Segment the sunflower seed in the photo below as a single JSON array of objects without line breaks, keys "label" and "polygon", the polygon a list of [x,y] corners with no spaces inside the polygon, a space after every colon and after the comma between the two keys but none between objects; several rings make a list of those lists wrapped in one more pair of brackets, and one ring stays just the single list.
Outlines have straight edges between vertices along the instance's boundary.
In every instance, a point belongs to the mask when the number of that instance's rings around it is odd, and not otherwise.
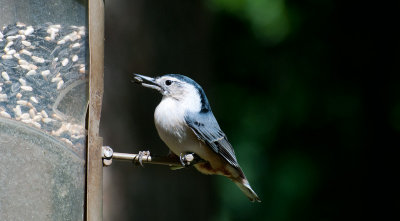
[{"label": "sunflower seed", "polygon": [[37,104],[39,103],[37,99],[35,97],[31,96],[30,99],[31,101]]},{"label": "sunflower seed", "polygon": [[25,91],[31,91],[34,89],[30,86],[21,86],[21,89]]},{"label": "sunflower seed", "polygon": [[8,74],[6,74],[8,73],[3,71],[2,74],[1,73],[3,79],[7,81],[11,80],[10,79]]},{"label": "sunflower seed", "polygon": [[3,110],[4,111],[0,111],[0,116],[7,118],[11,118],[11,115],[5,111]]},{"label": "sunflower seed", "polygon": [[69,60],[66,58],[61,62],[62,64],[62,66],[66,66],[68,64]]}]

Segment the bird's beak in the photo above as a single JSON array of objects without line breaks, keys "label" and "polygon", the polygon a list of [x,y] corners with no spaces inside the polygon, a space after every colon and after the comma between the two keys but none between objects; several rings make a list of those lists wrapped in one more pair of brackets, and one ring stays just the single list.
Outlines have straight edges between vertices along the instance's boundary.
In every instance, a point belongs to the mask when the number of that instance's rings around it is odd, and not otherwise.
[{"label": "bird's beak", "polygon": [[150,77],[137,74],[134,74],[134,82],[139,84],[145,87],[151,88],[161,92],[162,91],[162,87],[157,83],[155,79]]}]

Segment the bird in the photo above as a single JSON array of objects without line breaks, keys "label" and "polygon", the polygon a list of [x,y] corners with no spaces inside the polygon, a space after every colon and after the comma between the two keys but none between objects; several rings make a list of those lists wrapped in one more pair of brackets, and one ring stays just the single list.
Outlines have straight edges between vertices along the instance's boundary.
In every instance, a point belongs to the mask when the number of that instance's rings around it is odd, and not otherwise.
[{"label": "bird", "polygon": [[237,160],[233,147],[229,142],[226,135],[221,129],[212,111],[208,100],[204,91],[200,85],[190,78],[186,76],[178,74],[168,74],[154,78],[138,74],[134,74],[134,82],[148,88],[154,89],[162,94],[162,99],[156,108],[154,114],[154,122],[158,133],[161,139],[176,156],[181,156],[187,154],[194,154],[202,159],[202,161],[193,165],[199,172],[209,175],[221,175],[226,177],[233,181],[246,196],[253,202],[261,202],[260,198],[251,187],[246,177]]}]

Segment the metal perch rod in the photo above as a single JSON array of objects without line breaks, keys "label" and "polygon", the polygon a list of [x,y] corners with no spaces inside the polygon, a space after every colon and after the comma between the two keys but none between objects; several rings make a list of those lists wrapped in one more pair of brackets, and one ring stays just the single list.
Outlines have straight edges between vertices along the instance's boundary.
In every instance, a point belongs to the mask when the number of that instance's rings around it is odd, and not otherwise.
[{"label": "metal perch rod", "polygon": [[[164,165],[172,167],[183,167],[182,163],[178,158],[174,158],[166,156],[157,156],[155,155],[151,156],[149,151],[143,151],[138,154],[122,153],[114,152],[111,148],[107,146],[103,146],[103,154],[102,152],[103,162],[104,166],[110,166],[113,158],[115,160],[130,161],[134,163],[140,163]],[[193,154],[187,154],[183,156],[183,160],[184,160],[186,165],[196,164],[201,161],[196,160]]]},{"label": "metal perch rod", "polygon": [[[146,155],[142,156],[142,163],[146,163],[163,165],[172,166],[182,166],[182,164],[178,161],[175,159],[169,157],[155,156],[144,156]],[[125,160],[130,161],[139,162],[139,158],[140,158],[139,154],[134,154],[122,153],[114,152],[112,159]]]}]

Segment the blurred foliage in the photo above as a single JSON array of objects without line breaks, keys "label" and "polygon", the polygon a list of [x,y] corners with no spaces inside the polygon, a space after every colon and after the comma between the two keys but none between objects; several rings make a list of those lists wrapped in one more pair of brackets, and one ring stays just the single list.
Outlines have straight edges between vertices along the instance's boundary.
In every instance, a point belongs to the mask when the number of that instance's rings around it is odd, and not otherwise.
[{"label": "blurred foliage", "polygon": [[290,27],[287,8],[284,0],[211,0],[211,8],[229,13],[250,23],[254,35],[255,34],[261,40],[265,40],[266,42],[274,44],[283,41],[290,32]]},{"label": "blurred foliage", "polygon": [[[366,55],[359,51],[357,39],[352,40],[353,46],[345,34],[358,36],[360,31],[351,28],[353,24],[345,19],[338,19],[336,12],[338,5],[331,1],[305,1],[299,2],[279,0],[211,0],[209,6],[216,17],[212,37],[213,47],[212,56],[218,87],[216,93],[218,106],[214,106],[214,111],[234,146],[240,163],[254,189],[262,199],[262,204],[249,204],[233,184],[222,178],[218,180],[221,208],[213,220],[333,220],[336,212],[349,210],[352,215],[359,218],[361,206],[358,202],[361,198],[361,189],[355,187],[361,183],[359,172],[363,160],[359,155],[366,144],[364,140],[369,130],[364,121],[369,114],[369,110],[362,109],[369,106],[369,101],[365,100],[369,90],[365,83],[357,79],[359,71],[353,65],[357,63],[363,64]],[[398,102],[390,109],[381,110],[389,114],[392,128],[388,127],[386,130],[400,129],[400,106]],[[341,197],[346,197],[347,202],[341,202]],[[343,50],[353,54],[346,56]],[[352,183],[349,187],[344,183]]]}]

